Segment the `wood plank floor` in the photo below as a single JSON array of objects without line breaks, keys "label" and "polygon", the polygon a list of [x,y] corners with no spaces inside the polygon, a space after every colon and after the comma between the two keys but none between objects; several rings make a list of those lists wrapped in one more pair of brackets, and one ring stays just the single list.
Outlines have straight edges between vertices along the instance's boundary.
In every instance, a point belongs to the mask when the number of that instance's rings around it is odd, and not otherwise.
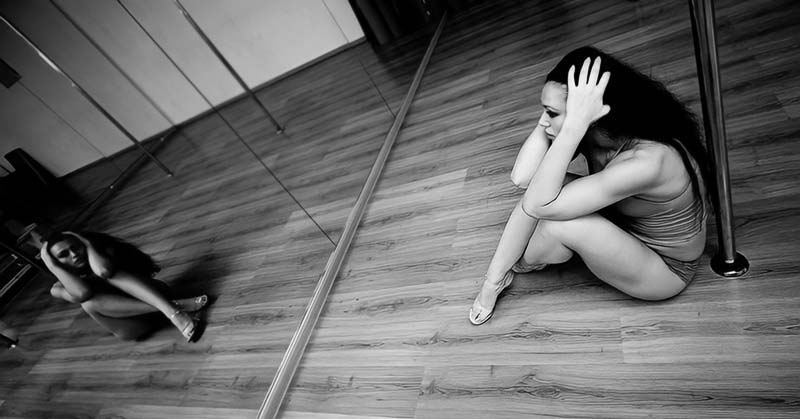
[{"label": "wood plank floor", "polygon": [[[47,291],[54,280],[43,276],[28,286],[0,317],[20,333],[20,347],[0,353],[0,417],[228,418],[254,416],[269,386],[347,216],[391,123],[396,109],[426,47],[427,34],[423,31],[378,55],[363,43],[274,83],[258,93],[286,127],[286,134],[278,135],[249,98],[224,107],[223,112],[258,155],[257,159],[214,114],[188,126],[159,149],[157,155],[176,175],[168,179],[155,164],[147,163],[86,223],[89,228],[117,235],[137,244],[163,265],[159,278],[173,284],[184,296],[206,291],[217,299],[205,314],[209,326],[198,344],[185,344],[173,328],[165,327],[143,342],[119,342],[96,325],[79,307],[52,299]],[[116,175],[108,164],[98,165],[71,179],[70,185],[91,195]],[[295,202],[261,164],[269,166],[300,203]],[[323,231],[304,213],[304,208],[312,215]]]},{"label": "wood plank floor", "polygon": [[738,247],[751,260],[752,270],[744,277],[730,280],[713,275],[707,264],[716,242],[712,237],[699,275],[684,293],[666,302],[637,302],[595,279],[579,261],[519,277],[499,302],[494,319],[479,328],[468,324],[467,313],[510,210],[520,195],[508,179],[515,155],[539,116],[539,91],[546,73],[567,50],[590,42],[657,77],[699,112],[699,101],[688,11],[686,1],[571,0],[531,2],[493,1],[454,17],[447,25],[406,122],[284,404],[283,418],[496,418],[551,417],[800,418],[800,271],[795,260],[800,247],[800,153],[798,125],[800,94],[800,4],[790,1],[716,1]]}]

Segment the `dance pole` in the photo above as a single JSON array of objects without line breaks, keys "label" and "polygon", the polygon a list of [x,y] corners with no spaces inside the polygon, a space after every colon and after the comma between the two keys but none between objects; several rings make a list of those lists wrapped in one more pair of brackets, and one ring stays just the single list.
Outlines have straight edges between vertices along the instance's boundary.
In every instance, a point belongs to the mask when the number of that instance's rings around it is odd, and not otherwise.
[{"label": "dance pole", "polygon": [[447,11],[442,17],[430,41],[413,79],[399,111],[394,120],[364,185],[354,205],[349,214],[341,237],[330,257],[319,280],[299,326],[296,330],[283,357],[257,415],[258,419],[272,419],[276,417],[315,327],[348,250],[363,216],[368,202],[377,183],[383,168],[415,95],[447,19]]},{"label": "dance pole", "polygon": [[226,68],[239,84],[255,101],[275,127],[277,133],[282,133],[284,129],[273,117],[271,114],[250,88],[246,84],[228,61],[224,57],[202,30],[187,11],[182,5],[179,0],[174,0],[174,2],[182,14],[202,39]]},{"label": "dance pole", "polygon": [[734,234],[729,171],[723,108],[721,93],[718,56],[716,44],[714,8],[711,0],[689,0],[693,34],[694,48],[699,79],[705,134],[708,148],[715,166],[716,196],[718,204],[716,218],[719,243],[718,253],[711,260],[711,267],[717,274],[728,277],[736,277],[748,272],[750,262],[741,254],[736,252]]},{"label": "dance pole", "polygon": [[108,112],[78,84],[69,74],[64,71],[57,65],[29,38],[14,25],[10,21],[1,11],[0,13],[0,19],[8,26],[32,48],[46,64],[59,74],[68,79],[74,89],[76,90],[102,114],[133,143],[170,177],[174,174],[158,159],[145,148],[121,123]]},{"label": "dance pole", "polygon": [[148,37],[153,43],[172,64],[176,69],[195,90],[198,94],[212,110],[234,134],[238,139],[250,152],[256,159],[291,198],[304,212],[307,216],[317,227],[324,236],[335,246],[335,243],[325,231],[300,203],[294,195],[289,190],[277,176],[263,161],[219,110],[202,92],[199,88],[146,29],[143,25],[129,9],[124,4],[122,0],[117,0],[117,3],[127,12],[130,17]]}]

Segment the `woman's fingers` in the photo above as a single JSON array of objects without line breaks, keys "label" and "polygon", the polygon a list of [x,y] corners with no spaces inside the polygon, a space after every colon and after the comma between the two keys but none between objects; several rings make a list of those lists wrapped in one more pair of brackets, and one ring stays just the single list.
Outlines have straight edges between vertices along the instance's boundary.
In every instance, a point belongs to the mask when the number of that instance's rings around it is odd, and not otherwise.
[{"label": "woman's fingers", "polygon": [[579,75],[578,85],[582,85],[587,84],[588,80],[588,77],[589,69],[591,65],[591,58],[587,57],[584,61],[580,71],[580,77]]},{"label": "woman's fingers", "polygon": [[575,66],[571,66],[568,72],[568,87],[574,88],[581,86],[597,86],[603,89],[606,87],[610,74],[609,72],[605,72],[600,76],[601,64],[601,59],[598,55],[593,61],[590,57],[586,58],[582,64],[577,82],[575,82],[574,71],[575,73]]},{"label": "woman's fingers", "polygon": [[601,58],[598,56],[594,61],[589,76],[588,83],[591,87],[597,85],[600,71],[601,63]]},{"label": "woman's fingers", "polygon": [[606,71],[602,75],[598,83],[598,87],[599,87],[601,92],[605,92],[604,91],[608,84],[610,77],[610,72]]},{"label": "woman's fingers", "polygon": [[575,66],[573,65],[569,67],[567,80],[568,82],[568,91],[575,88],[576,86],[574,75],[575,71]]}]

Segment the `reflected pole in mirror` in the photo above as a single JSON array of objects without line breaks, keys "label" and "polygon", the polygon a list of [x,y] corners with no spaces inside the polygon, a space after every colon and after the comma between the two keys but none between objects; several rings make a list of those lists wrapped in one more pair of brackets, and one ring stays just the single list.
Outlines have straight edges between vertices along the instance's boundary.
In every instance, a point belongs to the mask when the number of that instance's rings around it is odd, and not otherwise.
[{"label": "reflected pole in mirror", "polygon": [[689,0],[695,54],[698,71],[705,133],[708,146],[715,168],[715,173],[717,208],[716,220],[719,233],[719,253],[711,258],[711,267],[717,274],[728,277],[736,277],[745,274],[749,268],[749,262],[744,256],[736,251],[734,233],[729,170],[723,107],[721,93],[718,57],[716,42],[714,8],[711,0]]},{"label": "reflected pole in mirror", "polygon": [[157,158],[134,137],[122,124],[107,111],[85,90],[67,73],[57,65],[29,38],[14,25],[4,14],[0,12],[0,19],[20,37],[25,41],[28,46],[32,48],[43,61],[56,72],[66,78],[70,83],[72,87],[76,90],[104,116],[154,163],[169,176],[172,177],[173,173]]},{"label": "reflected pole in mirror", "polygon": [[284,129],[271,114],[250,88],[246,84],[232,66],[206,35],[184,7],[179,0],[173,0],[174,3],[188,22],[220,61],[226,68],[248,95],[252,97],[268,118],[276,128],[276,133],[282,133]]},{"label": "reflected pole in mirror", "polygon": [[171,63],[174,67],[195,90],[211,109],[235,135],[238,139],[291,198],[303,211],[306,215],[316,226],[325,237],[335,246],[336,244],[333,240],[298,200],[289,190],[273,171],[266,164],[250,146],[227,119],[223,115],[219,110],[182,69],[143,25],[140,21],[125,5],[122,0],[117,0],[117,2],[129,16],[139,27],[151,41]]},{"label": "reflected pole in mirror", "polygon": [[258,419],[274,419],[277,415],[289,386],[291,382],[335,280],[362,218],[367,204],[378,181],[382,170],[413,100],[431,56],[441,34],[447,18],[447,11],[442,17],[421,61],[399,111],[395,118],[354,206],[349,214],[340,239],[328,260],[298,328],[295,332],[273,379],[266,396],[258,412]]}]

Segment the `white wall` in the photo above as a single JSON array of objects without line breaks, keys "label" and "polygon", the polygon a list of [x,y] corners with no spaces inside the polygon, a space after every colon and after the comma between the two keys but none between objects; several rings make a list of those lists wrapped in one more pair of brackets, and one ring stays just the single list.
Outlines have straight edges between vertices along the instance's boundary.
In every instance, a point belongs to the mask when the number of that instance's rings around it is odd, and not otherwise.
[{"label": "white wall", "polygon": [[[84,0],[56,1],[123,70],[145,94],[140,93],[48,0],[5,1],[0,1],[0,11],[72,77],[137,139],[145,139],[210,108],[204,100],[116,1]],[[222,2],[215,0],[181,0],[183,4],[198,24],[251,88],[364,36],[347,0],[234,0]],[[0,90],[0,156],[17,147],[23,148],[58,177],[130,146],[130,141],[61,77],[46,65],[25,43],[4,24],[0,28],[0,56],[22,76],[21,84]],[[123,0],[125,5],[199,89],[214,105],[244,93],[170,0]]]}]

